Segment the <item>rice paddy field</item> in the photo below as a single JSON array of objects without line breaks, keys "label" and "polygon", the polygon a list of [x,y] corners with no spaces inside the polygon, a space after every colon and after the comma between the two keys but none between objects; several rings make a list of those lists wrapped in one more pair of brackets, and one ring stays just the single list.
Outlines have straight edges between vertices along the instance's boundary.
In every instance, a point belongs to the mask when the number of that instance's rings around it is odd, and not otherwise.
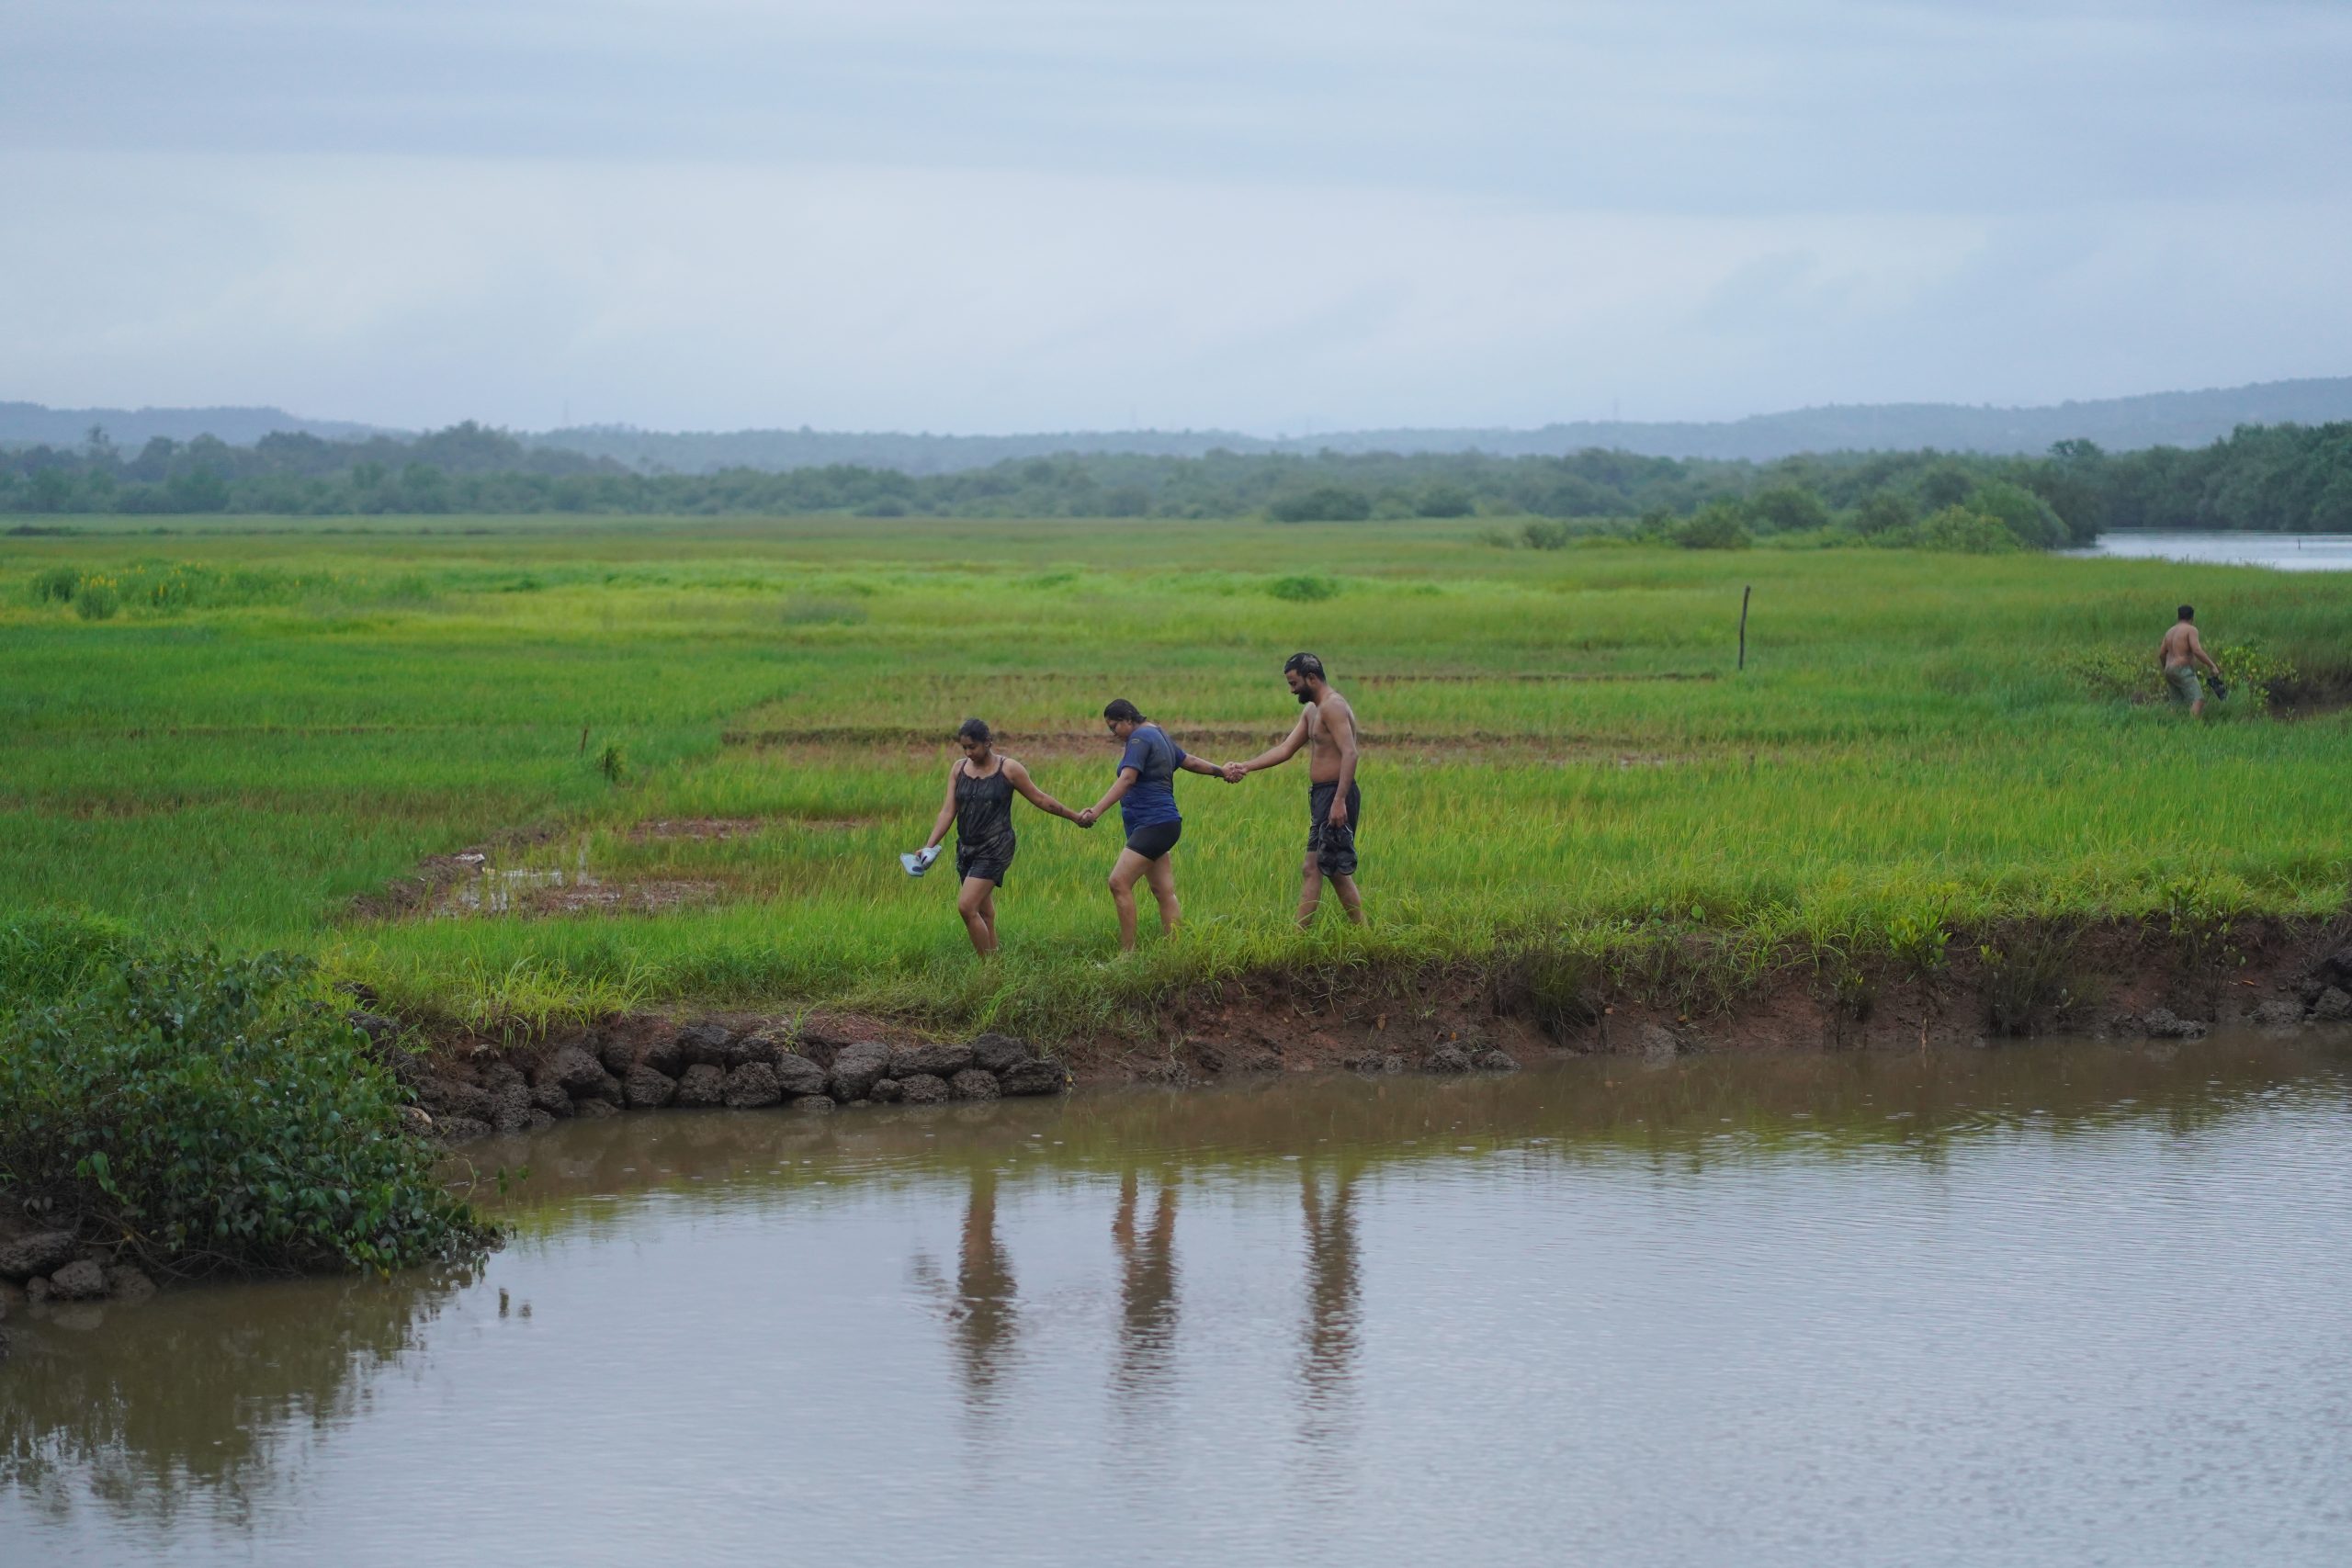
[{"label": "rice paddy field", "polygon": [[[2346,903],[2352,731],[2341,708],[2352,576],[2142,561],[1797,548],[1710,553],[1609,542],[1550,551],[1498,547],[1491,522],[1360,524],[435,519],[235,519],[0,539],[0,918],[86,915],[156,939],[300,949],[416,1010],[491,1028],[662,1002],[865,1009],[942,1022],[1090,1028],[1200,981],[1286,967],[1476,965],[1529,946],[1621,956],[1697,934],[1745,954],[1921,953],[2001,919],[2334,914]],[[1322,653],[1364,726],[1363,853],[1369,930],[1290,925],[1306,824],[1304,760],[1235,785],[1181,774],[1182,936],[1117,960],[1105,875],[1120,840],[1016,807],[1022,851],[999,901],[1002,958],[976,962],[953,911],[953,875],[909,880],[896,860],[927,833],[964,716],[985,716],[1049,792],[1082,807],[1107,786],[1117,753],[1096,716],[1109,697],[1131,697],[1189,750],[1221,762],[1272,743],[1297,716],[1279,666],[1299,648]],[[2267,714],[2242,690],[2201,725],[2150,701],[2154,644],[2186,598],[2212,645],[2300,671]],[[1746,670],[1736,668],[1742,594],[1752,589]]]}]

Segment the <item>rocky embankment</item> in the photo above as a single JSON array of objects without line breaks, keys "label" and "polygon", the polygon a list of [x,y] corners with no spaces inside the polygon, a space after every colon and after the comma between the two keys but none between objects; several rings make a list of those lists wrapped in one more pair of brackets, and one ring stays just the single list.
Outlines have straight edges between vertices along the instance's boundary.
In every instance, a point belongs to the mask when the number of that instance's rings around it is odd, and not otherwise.
[{"label": "rocky embankment", "polygon": [[[43,1224],[38,1216],[17,1213],[15,1203],[8,1203],[9,1213],[0,1219],[0,1320],[27,1308],[40,1315],[66,1314],[110,1300],[139,1300],[154,1293],[156,1285],[139,1268],[119,1260],[111,1247],[85,1242],[75,1230]],[[9,1339],[4,1324],[0,1324],[0,1359],[6,1356]]]},{"label": "rocky embankment", "polygon": [[1063,1065],[1023,1040],[989,1033],[962,1043],[894,1043],[774,1025],[740,1028],[711,1019],[673,1025],[635,1019],[593,1038],[524,1051],[481,1050],[458,1055],[414,1052],[403,1045],[396,1021],[364,1011],[352,1017],[414,1100],[406,1112],[416,1128],[447,1144],[548,1127],[561,1120],[662,1110],[781,1108],[806,1114],[885,1103],[930,1104],[1060,1094],[1071,1081]]}]

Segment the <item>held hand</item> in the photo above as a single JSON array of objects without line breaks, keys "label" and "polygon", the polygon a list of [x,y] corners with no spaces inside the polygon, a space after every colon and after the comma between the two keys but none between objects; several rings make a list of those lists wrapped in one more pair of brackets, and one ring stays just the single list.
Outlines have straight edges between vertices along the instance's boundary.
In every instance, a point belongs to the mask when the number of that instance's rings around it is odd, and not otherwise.
[{"label": "held hand", "polygon": [[1074,821],[1082,829],[1091,829],[1098,819],[1098,814],[1094,808],[1089,807],[1080,810],[1075,814]]},{"label": "held hand", "polygon": [[1227,784],[1238,784],[1246,775],[1248,771],[1244,764],[1238,762],[1228,762],[1219,772]]},{"label": "held hand", "polygon": [[1348,823],[1348,810],[1345,796],[1335,795],[1328,818],[1331,826],[1338,828],[1345,828]]}]

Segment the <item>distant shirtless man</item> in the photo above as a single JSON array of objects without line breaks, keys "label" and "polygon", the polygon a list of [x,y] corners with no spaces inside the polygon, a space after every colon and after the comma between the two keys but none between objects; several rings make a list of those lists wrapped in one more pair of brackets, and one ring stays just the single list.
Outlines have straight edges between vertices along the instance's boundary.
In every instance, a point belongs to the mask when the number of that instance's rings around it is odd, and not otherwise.
[{"label": "distant shirtless man", "polygon": [[2188,705],[2192,716],[2202,716],[2204,694],[2198,673],[2199,665],[2212,676],[2217,693],[2222,692],[2221,671],[2203,648],[2194,619],[2194,607],[2185,604],[2178,607],[2177,623],[2165,632],[2159,645],[2158,660],[2174,700]]},{"label": "distant shirtless man", "polygon": [[1333,885],[1348,920],[1362,925],[1361,895],[1355,881],[1357,867],[1356,837],[1361,826],[1361,798],[1356,781],[1359,749],[1356,719],[1346,698],[1329,684],[1322,660],[1312,652],[1299,652],[1284,662],[1283,676],[1304,711],[1286,739],[1249,761],[1227,764],[1223,773],[1228,783],[1238,783],[1250,773],[1281,765],[1305,747],[1309,749],[1309,829],[1297,916],[1301,929],[1310,927],[1319,905],[1326,878]]}]

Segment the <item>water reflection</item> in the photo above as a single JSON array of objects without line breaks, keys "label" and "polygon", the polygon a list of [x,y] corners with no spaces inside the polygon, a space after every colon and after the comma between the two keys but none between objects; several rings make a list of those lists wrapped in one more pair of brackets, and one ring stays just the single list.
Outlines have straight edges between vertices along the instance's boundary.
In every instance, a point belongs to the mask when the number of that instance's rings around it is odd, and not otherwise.
[{"label": "water reflection", "polygon": [[191,1506],[242,1520],[297,1470],[311,1439],[366,1411],[372,1382],[415,1352],[424,1328],[480,1272],[468,1269],[417,1272],[392,1282],[286,1282],[266,1287],[190,1289],[153,1303],[117,1307],[96,1322],[96,1308],[68,1309],[29,1324],[18,1320],[17,1353],[0,1371],[0,1497],[56,1520],[72,1516],[78,1497],[152,1525],[168,1525]]},{"label": "water reflection", "polygon": [[1360,1280],[1354,1205],[1357,1161],[1344,1160],[1327,1178],[1302,1162],[1300,1184],[1306,1255],[1304,1334],[1301,1359],[1302,1405],[1310,1438],[1329,1432],[1352,1377],[1359,1330]]},{"label": "water reflection", "polygon": [[[1704,1389],[1770,1389],[1778,1421],[1845,1387],[1786,1378],[1808,1345],[1769,1347],[1773,1324],[1814,1325],[1856,1364],[1905,1365],[1974,1336],[2019,1335],[2001,1354],[1936,1362],[1956,1390],[2041,1350],[2034,1314],[2071,1325],[2070,1271],[2175,1269],[2099,1318],[2159,1361],[2179,1342],[2239,1355],[2263,1319],[2212,1333],[2199,1251],[2259,1245],[2261,1266],[2318,1270],[2344,1251],[2334,1167],[2271,1173],[2351,1131],[2344,1047],[2237,1036],[2187,1047],[2051,1046],[1969,1053],[1586,1063],[1501,1079],[1330,1079],[823,1117],[778,1111],[618,1118],[475,1153],[475,1164],[532,1167],[508,1203],[518,1243],[474,1274],[176,1292],[78,1333],[69,1316],[11,1320],[18,1354],[0,1373],[0,1560],[78,1513],[175,1527],[193,1512],[257,1539],[283,1528],[287,1499],[335,1489],[340,1450],[390,1455],[417,1489],[450,1485],[442,1440],[452,1421],[560,1445],[574,1403],[605,1401],[605,1429],[659,1428],[672,1446],[768,1444],[797,1455],[811,1496],[846,1495],[903,1451],[934,1491],[963,1466],[1006,1473],[1081,1474],[1102,1454],[1118,1461],[1099,1487],[1137,1506],[1193,1479],[1205,1495],[1274,1475],[1345,1536],[1384,1491],[1479,1451],[1452,1403],[1506,1405],[1571,1362],[1511,1342],[1528,1322],[1578,1315],[1584,1343],[1656,1333],[1649,1357],[1587,1359],[1577,1379],[1655,1378],[1656,1387],[1528,1405],[1532,1445],[1614,1462],[1582,1438],[1608,1416],[1638,1423]],[[1982,1247],[1972,1267],[2030,1265],[1998,1310],[1946,1324],[1939,1303],[1979,1277],[1951,1261],[1962,1245]],[[1218,1469],[1272,1431],[1292,1462]],[[1634,1454],[1735,1428],[1710,1413]],[[511,1290],[538,1312],[500,1327],[492,1299]],[[1866,1423],[1868,1403],[1832,1400],[1826,1420]],[[2068,1229],[2109,1208],[2142,1229]],[[2244,1372],[2291,1390],[2310,1381],[2251,1361]],[[1538,1229],[1580,1242],[1540,1256],[1522,1240]],[[2212,1198],[2215,1172],[2267,1187]],[[504,1452],[513,1475],[539,1474],[537,1452]],[[521,1427],[517,1408],[544,1405],[557,1429]],[[1815,1254],[1847,1270],[1825,1298]],[[1933,1431],[1938,1416],[1905,1404],[1899,1419]],[[1677,1375],[1695,1346],[1710,1376]]]},{"label": "water reflection", "polygon": [[1122,1172],[1118,1201],[1111,1229],[1119,1267],[1119,1324],[1113,1388],[1132,1400],[1163,1384],[1172,1366],[1178,1315],[1175,1233],[1179,1199],[1177,1178],[1171,1168],[1161,1168],[1156,1179],[1157,1194],[1148,1221],[1138,1229],[1140,1173],[1132,1164]]}]

